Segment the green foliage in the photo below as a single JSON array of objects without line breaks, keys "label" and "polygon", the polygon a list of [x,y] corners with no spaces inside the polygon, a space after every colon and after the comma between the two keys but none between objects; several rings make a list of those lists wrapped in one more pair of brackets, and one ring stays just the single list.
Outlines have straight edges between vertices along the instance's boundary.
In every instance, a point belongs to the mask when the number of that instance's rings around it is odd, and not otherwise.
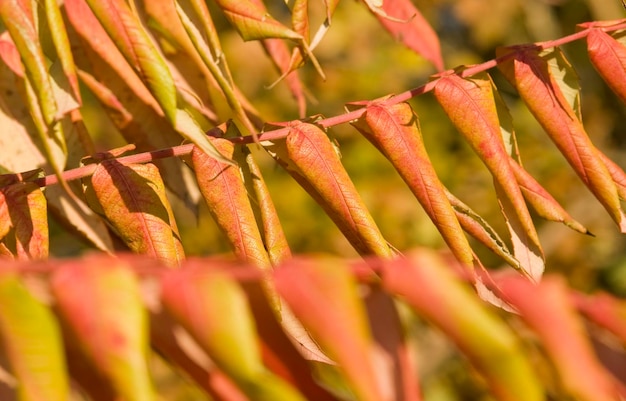
[{"label": "green foliage", "polygon": [[566,1],[553,5],[541,1],[409,0],[295,2],[162,0],[140,2],[76,0],[56,1],[0,0],[0,398],[10,400],[88,399],[335,400],[546,400],[550,399],[615,400],[626,398],[626,303],[603,289],[624,295],[622,235],[626,230],[626,174],[620,164],[626,91],[626,20],[603,21],[620,13],[619,1]]}]

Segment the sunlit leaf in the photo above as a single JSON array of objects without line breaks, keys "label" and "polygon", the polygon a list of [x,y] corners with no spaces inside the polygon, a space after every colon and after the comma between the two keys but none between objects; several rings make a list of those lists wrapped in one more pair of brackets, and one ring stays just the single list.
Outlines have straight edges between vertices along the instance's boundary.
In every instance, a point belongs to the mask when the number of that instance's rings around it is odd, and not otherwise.
[{"label": "sunlit leaf", "polygon": [[408,255],[408,259],[400,259],[384,264],[382,272],[383,285],[388,291],[405,299],[417,314],[425,318],[444,332],[469,359],[473,366],[485,377],[493,395],[498,399],[515,401],[545,400],[543,389],[516,336],[500,317],[478,300],[468,288],[454,276],[441,257],[433,251],[419,250]]},{"label": "sunlit leaf", "polygon": [[184,257],[184,253],[172,211],[166,196],[164,185],[156,167],[152,164],[134,165],[123,165],[112,159],[106,160],[99,164],[91,178],[91,184],[98,201],[108,220],[129,248],[135,252],[143,254],[147,254],[176,266]]},{"label": "sunlit leaf", "polygon": [[36,184],[23,182],[3,187],[0,191],[3,195],[5,204],[7,208],[11,226],[14,231],[16,247],[16,256],[21,259],[44,259],[48,257],[49,245],[49,241],[46,200],[41,190]]},{"label": "sunlit leaf", "polygon": [[291,257],[291,251],[270,194],[263,178],[262,173],[250,151],[246,146],[235,147],[233,157],[237,162],[241,171],[247,194],[250,200],[250,204],[257,219],[257,224],[261,232],[263,243],[273,267],[278,265]]},{"label": "sunlit leaf", "polygon": [[18,381],[17,393],[20,401],[37,401],[41,400],[62,401],[69,399],[69,380],[67,376],[65,356],[63,350],[63,342],[57,322],[52,312],[33,297],[16,276],[5,272],[0,275],[0,333],[3,347],[9,361],[11,372]]},{"label": "sunlit leaf", "polygon": [[[228,239],[237,257],[241,260],[262,268],[269,268],[271,264],[263,242],[239,167],[225,164],[210,157],[197,148],[192,151],[191,158],[200,189],[206,201],[212,216]],[[235,150],[232,142],[226,139],[218,138],[210,138],[216,148],[228,159],[232,159]]]},{"label": "sunlit leaf", "polygon": [[551,277],[536,286],[513,277],[509,277],[498,282],[506,298],[519,312],[524,320],[540,338],[545,349],[557,370],[565,390],[574,399],[586,401],[614,400],[618,399],[617,388],[609,374],[596,359],[591,343],[587,337],[583,324],[576,315],[570,300],[565,282],[559,278]]},{"label": "sunlit leaf", "polygon": [[275,272],[275,280],[278,291],[288,304],[296,316],[303,324],[325,352],[338,364],[358,399],[365,401],[383,400],[388,394],[384,394],[383,386],[376,378],[377,371],[374,344],[368,325],[365,309],[359,297],[356,283],[343,261],[321,258],[320,259],[304,260],[293,259],[282,266]]},{"label": "sunlit leaf", "polygon": [[292,122],[289,126],[289,132],[285,141],[277,141],[272,144],[265,144],[265,148],[322,207],[352,245],[360,254],[387,257],[392,256],[392,252],[379,230],[343,166],[328,136],[318,127],[312,124],[299,122]]},{"label": "sunlit leaf", "polygon": [[293,30],[302,36],[304,40],[308,42],[310,33],[308,8],[309,4],[309,0],[295,0],[292,6],[291,12],[292,14],[292,24]]},{"label": "sunlit leaf", "polygon": [[56,300],[59,312],[63,320],[78,340],[82,351],[99,371],[111,384],[119,396],[126,400],[152,400],[155,395],[151,382],[147,364],[148,350],[148,315],[143,306],[139,285],[131,270],[121,261],[107,257],[95,256],[87,263],[68,263],[55,272],[51,282],[52,291]]},{"label": "sunlit leaf", "polygon": [[500,125],[490,77],[485,73],[464,79],[455,74],[444,75],[438,79],[434,91],[436,98],[455,126],[488,168],[493,177],[500,204],[512,238],[514,255],[528,275],[538,281],[544,270],[543,254],[536,230],[510,163],[510,156],[505,147],[502,138]]},{"label": "sunlit leaf", "polygon": [[[620,205],[617,188],[603,160],[598,156],[600,152],[593,144],[587,135],[575,109],[570,105],[568,95],[563,93],[557,79],[571,86],[574,72],[564,58],[561,52],[553,49],[540,52],[534,47],[508,48],[517,52],[515,56],[498,65],[505,76],[515,87],[531,112],[554,142],[578,175],[602,204],[619,227],[621,231],[626,232],[626,219]],[[560,78],[553,72],[556,67],[560,68],[562,73]],[[499,49],[499,55],[505,50]],[[556,60],[550,64],[551,58]]]},{"label": "sunlit leaf", "polygon": [[368,7],[374,14],[384,28],[397,40],[429,61],[440,71],[444,69],[444,65],[442,57],[438,35],[416,7],[411,0],[386,0],[382,1],[364,0]]},{"label": "sunlit leaf", "polygon": [[244,40],[253,40],[271,38],[280,38],[298,40],[302,40],[302,36],[283,25],[267,13],[265,9],[256,4],[254,1],[246,0],[217,0],[216,2],[220,7],[228,19],[238,31]]},{"label": "sunlit leaf", "polygon": [[587,37],[587,47],[589,58],[593,65],[614,93],[618,95],[623,102],[626,103],[626,46],[604,31],[599,29],[591,29]]},{"label": "sunlit leaf", "polygon": [[560,222],[574,230],[584,234],[590,234],[588,230],[581,224],[570,216],[569,214],[526,170],[514,161],[512,159],[510,163],[514,171],[516,180],[520,187],[525,198],[539,216],[550,221]]},{"label": "sunlit leaf", "polygon": [[444,189],[431,163],[424,145],[417,116],[413,111],[408,103],[401,103],[390,106],[380,103],[373,102],[367,106],[365,113],[354,125],[392,164],[409,187],[439,231],[459,261],[469,269],[473,270],[475,258],[452,207],[447,199]]}]

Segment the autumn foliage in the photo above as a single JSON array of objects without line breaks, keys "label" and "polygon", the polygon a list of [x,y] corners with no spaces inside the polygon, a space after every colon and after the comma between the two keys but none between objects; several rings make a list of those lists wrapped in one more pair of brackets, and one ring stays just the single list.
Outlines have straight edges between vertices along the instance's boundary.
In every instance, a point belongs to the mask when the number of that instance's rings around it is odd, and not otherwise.
[{"label": "autumn foliage", "polygon": [[[583,122],[580,82],[562,46],[578,41],[610,92],[626,103],[626,20],[581,22],[574,34],[545,42],[500,47],[491,61],[446,70],[439,36],[411,0],[362,0],[362,4],[397,42],[424,58],[433,71],[424,86],[372,99],[350,102],[333,116],[309,115],[303,69],[320,81],[328,75],[316,51],[332,27],[339,1],[312,2],[295,0],[281,10],[260,0],[206,2],[197,0],[127,2],[123,0],[78,0],[52,1],[0,0],[0,124],[0,283],[0,400],[162,400],[164,369],[199,400],[429,400],[416,356],[428,354],[422,333],[436,333],[464,360],[465,378],[488,399],[515,401],[566,399],[597,401],[626,399],[624,345],[626,341],[626,303],[604,291],[589,294],[570,286],[565,277],[550,273],[537,223],[540,218],[565,225],[579,235],[593,236],[523,164],[512,116],[501,87],[507,83],[614,224],[616,232],[626,233],[626,172],[592,141]],[[399,249],[389,241],[347,169],[332,127],[351,126],[353,136],[365,139],[391,165],[437,230],[448,250]],[[491,177],[503,223],[496,227],[460,199],[435,166],[413,99],[429,93]],[[293,254],[275,203],[277,196],[264,180],[261,158],[266,156],[313,199],[354,250],[354,257]],[[229,28],[246,41],[258,41],[278,74],[267,90],[284,85],[292,97],[299,119],[269,123],[246,96],[229,66],[221,35]],[[180,209],[195,217],[202,202],[233,254],[200,256],[189,251],[182,234]],[[101,150],[89,123],[89,110],[97,103],[123,138],[124,146]],[[92,252],[65,259],[50,257],[51,226],[87,243]],[[485,263],[477,248],[490,251],[499,265]],[[600,351],[599,338],[610,338],[614,349]]]}]

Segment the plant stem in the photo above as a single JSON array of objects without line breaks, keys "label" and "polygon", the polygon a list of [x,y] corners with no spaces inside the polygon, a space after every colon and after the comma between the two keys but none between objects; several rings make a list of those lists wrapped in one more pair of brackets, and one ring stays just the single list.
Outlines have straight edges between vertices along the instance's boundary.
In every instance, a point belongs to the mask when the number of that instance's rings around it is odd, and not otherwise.
[{"label": "plant stem", "polygon": [[[522,48],[535,47],[541,50],[561,46],[585,38],[592,30],[597,29],[610,32],[626,29],[626,21],[622,20],[613,25],[603,25],[599,23],[592,23],[580,25],[584,29],[564,37],[554,40],[524,45],[512,46],[510,52],[500,57],[478,64],[457,70],[448,70],[438,75],[456,74],[465,78],[496,67],[500,63],[516,55],[516,49]],[[190,154],[193,148],[193,143],[179,146],[116,158],[120,164],[128,164],[145,163],[164,158],[184,156]],[[390,105],[400,103],[433,90],[437,82],[438,77],[423,85],[395,95],[383,101]],[[350,112],[316,121],[316,124],[325,129],[358,119],[365,111],[365,107]],[[62,174],[66,181],[83,178],[92,175],[96,167],[96,163],[66,171]],[[281,139],[287,136],[290,128],[286,127],[256,134],[259,143]],[[41,187],[58,183],[58,178],[54,175],[43,177],[32,181]],[[239,144],[249,144],[254,142],[254,135],[241,137],[227,138],[233,142]],[[367,101],[355,102],[366,105]]]}]

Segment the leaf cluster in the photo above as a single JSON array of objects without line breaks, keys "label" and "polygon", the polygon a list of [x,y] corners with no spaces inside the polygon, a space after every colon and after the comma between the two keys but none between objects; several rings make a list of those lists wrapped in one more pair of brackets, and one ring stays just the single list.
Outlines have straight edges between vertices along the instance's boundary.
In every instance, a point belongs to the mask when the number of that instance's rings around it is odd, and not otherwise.
[{"label": "leaf cluster", "polygon": [[[589,59],[612,93],[626,103],[626,20],[580,23],[577,33],[547,42],[501,47],[492,61],[445,70],[438,36],[410,0],[362,1],[365,6],[394,38],[429,61],[437,71],[423,86],[375,99],[348,103],[344,114],[306,117],[306,92],[298,72],[306,64],[323,80],[326,75],[314,52],[329,30],[339,1],[325,1],[319,22],[307,1],[297,0],[288,6],[287,19],[272,16],[261,0],[215,2],[242,40],[260,42],[295,100],[301,118],[268,125],[233,79],[211,11],[203,1],[148,1],[140,5],[119,0],[66,0],[61,9],[56,2],[0,1],[0,76],[4,87],[0,120],[14,128],[0,165],[0,254],[7,263],[0,274],[0,330],[8,373],[3,381],[19,399],[68,399],[71,379],[93,399],[156,399],[149,366],[150,346],[215,399],[308,399],[413,400],[421,398],[408,327],[418,318],[427,320],[453,342],[484,380],[488,393],[500,400],[540,400],[561,395],[583,400],[610,400],[624,397],[624,387],[598,359],[581,319],[594,323],[624,343],[623,304],[610,296],[585,296],[568,288],[560,278],[542,279],[547,262],[535,221],[539,218],[561,223],[579,234],[591,235],[525,167],[509,108],[492,76],[497,69],[621,233],[626,232],[626,172],[592,143],[582,119],[579,78],[561,46],[583,40]],[[385,158],[421,206],[451,252],[450,259],[428,250],[400,250],[387,240],[346,168],[329,130],[348,123]],[[505,227],[499,230],[457,196],[440,178],[424,139],[418,113],[408,100],[430,92],[453,126],[489,172]],[[294,257],[260,165],[260,154],[268,156],[313,199],[364,261]],[[173,203],[181,203],[193,212],[203,201],[237,261],[187,258]],[[125,146],[98,153],[85,119],[81,86],[95,98],[124,138]],[[49,260],[48,212],[88,245],[107,254],[66,261]],[[475,246],[487,248],[505,268],[496,273],[485,268]],[[556,378],[536,373],[524,349],[531,346]],[[520,314],[516,317],[493,311],[484,301]],[[400,302],[409,306],[411,317],[400,316]],[[534,334],[515,335],[519,324]],[[124,249],[143,257],[122,257]],[[534,335],[541,348],[529,344]]]}]

